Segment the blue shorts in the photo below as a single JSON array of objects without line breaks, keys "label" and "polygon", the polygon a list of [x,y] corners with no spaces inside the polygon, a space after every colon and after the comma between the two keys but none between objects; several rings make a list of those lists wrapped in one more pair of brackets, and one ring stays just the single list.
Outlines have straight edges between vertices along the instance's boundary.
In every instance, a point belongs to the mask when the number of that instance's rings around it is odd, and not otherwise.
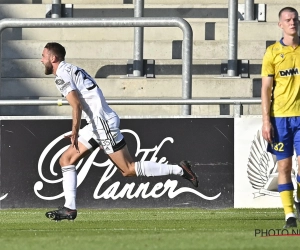
[{"label": "blue shorts", "polygon": [[277,160],[281,160],[293,156],[295,150],[297,156],[300,155],[300,117],[271,117],[271,122],[273,126],[274,130],[274,136],[272,144],[268,144],[267,151],[275,155],[276,155]]}]

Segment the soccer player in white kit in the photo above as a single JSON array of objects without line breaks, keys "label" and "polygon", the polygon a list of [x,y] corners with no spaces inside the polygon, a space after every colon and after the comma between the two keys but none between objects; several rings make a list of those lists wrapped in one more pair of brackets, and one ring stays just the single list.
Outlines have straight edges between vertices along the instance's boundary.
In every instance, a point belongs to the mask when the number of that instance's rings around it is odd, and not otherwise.
[{"label": "soccer player in white kit", "polygon": [[[198,187],[198,180],[188,161],[182,161],[177,165],[164,164],[148,161],[142,161],[134,162],[129,152],[124,138],[119,129],[120,120],[117,114],[109,107],[101,90],[93,78],[84,70],[74,65],[65,62],[66,50],[61,44],[54,42],[46,44],[43,50],[41,62],[45,67],[45,75],[54,74],[55,78],[56,87],[67,100],[72,108],[72,131],[69,137],[71,141],[71,146],[60,156],[59,163],[62,169],[63,181],[63,187],[65,198],[65,204],[57,210],[47,212],[45,216],[56,221],[64,219],[73,220],[77,217],[76,200],[77,175],[75,166],[79,160],[88,155],[99,146],[104,151],[110,159],[125,177],[134,176],[151,176],[178,175],[188,180],[196,187]],[[82,113],[88,124],[84,128],[80,129]]]}]

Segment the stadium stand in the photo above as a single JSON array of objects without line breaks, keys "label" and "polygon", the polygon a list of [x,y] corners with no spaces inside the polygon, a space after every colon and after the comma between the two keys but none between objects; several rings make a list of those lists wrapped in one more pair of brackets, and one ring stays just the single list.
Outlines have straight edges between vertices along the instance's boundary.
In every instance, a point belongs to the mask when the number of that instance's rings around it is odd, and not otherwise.
[{"label": "stadium stand", "polygon": [[[7,28],[2,35],[2,60],[1,99],[54,99],[61,98],[54,85],[53,76],[45,76],[43,66],[40,62],[42,49],[47,42],[54,41],[62,43],[67,49],[67,61],[75,64],[87,70],[96,80],[108,99],[137,98],[181,98],[182,85],[181,74],[181,49],[182,31],[178,28],[144,28],[144,51],[143,58],[155,60],[155,77],[151,78],[143,77],[127,77],[128,71],[127,61],[133,58],[133,50],[134,28],[108,28]],[[260,96],[260,74],[261,60],[267,45],[281,37],[281,31],[276,25],[278,11],[283,7],[290,5],[300,10],[299,1],[289,0],[284,3],[275,0],[255,1],[255,5],[265,4],[265,21],[244,21],[241,9],[245,1],[239,1],[238,44],[238,59],[248,61],[247,72],[241,77],[225,77],[224,72],[224,63],[228,57],[228,1],[218,0],[213,4],[208,0],[186,0],[183,5],[181,0],[165,0],[163,4],[158,0],[145,0],[144,9],[144,17],[180,17],[186,19],[190,24],[193,30],[193,35],[192,98],[251,98]],[[61,0],[62,5],[72,4],[73,18],[106,17],[134,17],[134,0]],[[52,17],[50,12],[52,0],[0,0],[0,19],[7,18],[41,18]],[[6,106],[0,108],[0,115],[70,115],[69,106],[58,107],[54,106]],[[167,105],[157,106],[126,106],[117,105],[113,107],[120,115],[180,115],[180,106]],[[198,105],[192,107],[192,115],[209,115],[232,114],[232,110],[226,105]],[[244,105],[243,114],[260,114],[260,105]]]}]

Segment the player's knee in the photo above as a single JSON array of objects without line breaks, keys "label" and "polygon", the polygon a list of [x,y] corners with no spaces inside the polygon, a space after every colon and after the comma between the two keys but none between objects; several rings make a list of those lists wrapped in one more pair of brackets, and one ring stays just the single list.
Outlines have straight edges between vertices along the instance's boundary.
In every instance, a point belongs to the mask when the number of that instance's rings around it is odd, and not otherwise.
[{"label": "player's knee", "polygon": [[285,175],[290,175],[291,173],[291,171],[292,169],[288,167],[284,168],[282,168],[279,170],[278,171],[280,174]]},{"label": "player's knee", "polygon": [[129,169],[128,167],[125,171],[121,171],[122,175],[125,177],[131,177],[136,176],[135,169],[131,167]]},{"label": "player's knee", "polygon": [[122,172],[122,175],[125,177],[131,177],[135,175],[128,171],[124,172]]},{"label": "player's knee", "polygon": [[64,163],[66,162],[65,159],[62,157],[59,158],[59,163],[62,168],[62,166],[66,166],[68,165]]},{"label": "player's knee", "polygon": [[62,155],[59,160],[59,163],[61,167],[70,165],[74,165],[74,162],[73,164],[72,159],[63,155]]}]

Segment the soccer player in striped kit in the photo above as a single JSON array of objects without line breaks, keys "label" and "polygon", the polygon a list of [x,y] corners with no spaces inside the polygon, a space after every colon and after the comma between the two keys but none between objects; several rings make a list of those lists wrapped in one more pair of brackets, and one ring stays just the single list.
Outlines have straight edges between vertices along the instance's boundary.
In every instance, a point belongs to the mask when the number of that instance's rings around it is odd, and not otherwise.
[{"label": "soccer player in striped kit", "polygon": [[[60,43],[51,42],[46,44],[43,50],[41,62],[45,67],[45,75],[54,74],[55,78],[56,87],[67,100],[72,108],[72,132],[69,136],[71,143],[70,147],[60,156],[59,163],[62,168],[63,180],[63,188],[65,196],[65,203],[63,207],[46,213],[46,217],[55,220],[60,220],[64,219],[73,220],[77,217],[76,200],[77,176],[75,166],[78,161],[88,155],[94,150],[100,146],[125,177],[134,176],[151,176],[178,175],[188,180],[197,188],[198,182],[197,177],[192,170],[189,162],[184,160],[177,165],[164,164],[148,161],[144,161],[134,162],[129,152],[124,138],[119,129],[120,120],[117,114],[109,107],[101,90],[93,78],[84,70],[74,65],[65,62],[66,50]],[[80,129],[82,112],[88,123],[84,128]]]}]

